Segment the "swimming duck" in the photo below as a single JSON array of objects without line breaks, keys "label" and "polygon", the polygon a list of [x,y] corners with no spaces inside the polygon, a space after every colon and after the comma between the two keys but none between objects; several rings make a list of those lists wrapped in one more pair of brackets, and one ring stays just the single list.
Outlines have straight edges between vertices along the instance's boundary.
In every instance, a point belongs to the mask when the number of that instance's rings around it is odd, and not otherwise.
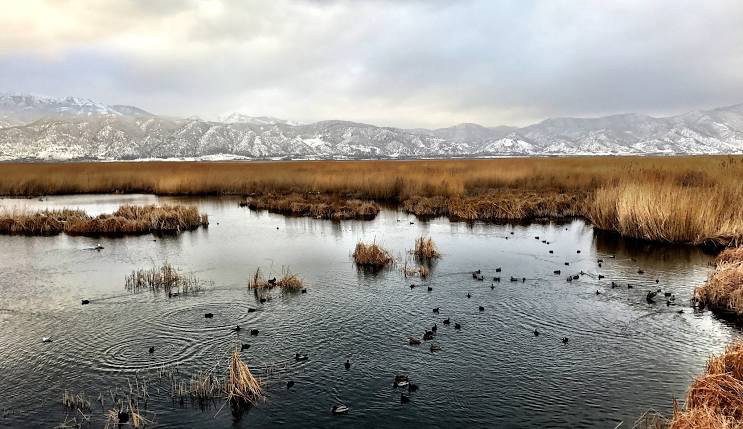
[{"label": "swimming duck", "polygon": [[347,406],[343,405],[334,405],[331,409],[331,413],[335,415],[346,414],[351,410]]},{"label": "swimming duck", "polygon": [[400,401],[402,404],[409,403],[410,401],[410,400],[409,396],[408,396],[403,393],[401,393],[400,396]]},{"label": "swimming duck", "polygon": [[296,383],[292,380],[289,380],[286,385],[287,389],[288,389],[292,388],[295,384]]},{"label": "swimming duck", "polygon": [[414,289],[416,285],[415,284],[411,284],[410,287],[410,289]]},{"label": "swimming duck", "polygon": [[128,422],[129,420],[129,413],[125,411],[119,411],[117,414],[117,418],[119,423],[122,424],[124,424]]},{"label": "swimming duck", "polygon": [[428,286],[427,289],[428,292],[431,292],[433,290],[431,286]]},{"label": "swimming duck", "polygon": [[86,305],[90,303],[90,301],[86,299],[84,299],[81,301],[81,305]]},{"label": "swimming duck", "polygon": [[564,264],[565,266],[569,266],[569,262],[565,262]]},{"label": "swimming duck", "polygon": [[208,319],[213,318],[213,313],[206,313],[205,312],[204,317]]},{"label": "swimming duck", "polygon": [[597,263],[603,263],[604,262],[603,259],[597,259]]},{"label": "swimming duck", "polygon": [[574,275],[573,278],[573,280],[577,280],[579,279],[579,275]]},{"label": "swimming duck", "polygon": [[348,370],[349,370],[351,366],[350,362],[351,361],[347,359],[347,360],[344,365],[345,369]]},{"label": "swimming duck", "polygon": [[582,252],[579,250],[578,249],[576,253],[580,254]]},{"label": "swimming duck", "polygon": [[261,298],[260,297],[259,302],[262,304],[266,302],[267,301],[266,298]]},{"label": "swimming duck", "polygon": [[629,283],[627,285],[627,286],[628,289],[632,289],[633,287],[634,286]]},{"label": "swimming duck", "polygon": [[276,283],[277,279],[275,277],[273,278],[268,280],[269,285],[270,285],[274,286]]},{"label": "swimming duck", "polygon": [[430,331],[426,330],[424,334],[423,339],[424,341],[428,341],[432,340],[434,335],[432,331]]},{"label": "swimming duck", "polygon": [[553,250],[549,250],[549,253],[552,254],[555,252]]},{"label": "swimming duck", "polygon": [[637,273],[640,274],[644,274],[644,271],[642,269],[638,269]]},{"label": "swimming duck", "polygon": [[599,273],[598,278],[599,280],[605,278],[605,276],[600,274]]},{"label": "swimming duck", "polygon": [[510,280],[511,282],[515,282],[519,280],[518,279],[512,276],[511,275]]},{"label": "swimming duck", "polygon": [[406,375],[396,375],[393,384],[396,387],[404,387],[408,386],[409,382],[408,376]]},{"label": "swimming duck", "polygon": [[432,343],[430,347],[430,351],[433,353],[441,350],[441,348],[438,344]]},{"label": "swimming duck", "polygon": [[486,309],[482,306],[479,306],[479,311],[482,312]]},{"label": "swimming duck", "polygon": [[491,284],[490,288],[491,288],[492,291],[495,287],[494,284]]},{"label": "swimming duck", "polygon": [[655,279],[656,284],[659,283],[659,279]]},{"label": "swimming duck", "polygon": [[420,345],[421,343],[421,341],[415,337],[411,336],[410,338],[409,336],[409,344],[412,345]]},{"label": "swimming duck", "polygon": [[151,346],[148,351],[149,351],[149,354],[153,354],[155,350],[155,348]]},{"label": "swimming duck", "polygon": [[567,344],[568,342],[568,338],[566,337],[564,337],[560,340],[564,343],[562,344]]},{"label": "swimming duck", "polygon": [[438,325],[434,324],[431,329],[431,332],[436,333],[437,331],[437,326]]},{"label": "swimming duck", "polygon": [[306,288],[302,288],[304,289],[301,289],[301,293],[305,294],[307,293],[307,289]]},{"label": "swimming duck", "polygon": [[493,281],[498,282],[502,281],[501,280],[501,277],[495,277],[494,276]]},{"label": "swimming duck", "polygon": [[649,303],[654,303],[654,299],[657,294],[657,292],[653,291],[649,291],[646,295],[646,301]]},{"label": "swimming duck", "polygon": [[599,295],[601,294],[599,290],[596,290],[596,293],[594,294]]},{"label": "swimming duck", "polygon": [[95,250],[99,251],[105,248],[99,243],[98,242],[94,248]]},{"label": "swimming duck", "polygon": [[235,325],[237,326],[231,330],[234,332],[240,332],[241,328],[239,325]]},{"label": "swimming duck", "polygon": [[554,269],[553,274],[558,275],[562,274],[561,273],[561,270],[555,270]]},{"label": "swimming duck", "polygon": [[438,308],[433,308],[432,312],[433,310],[433,314],[434,313],[438,314],[440,310],[440,307],[436,307]]},{"label": "swimming duck", "polygon": [[568,282],[572,282],[572,278],[573,280],[572,276],[568,276],[567,279]]},{"label": "swimming duck", "polygon": [[535,328],[533,332],[534,336],[539,336],[540,332],[539,334],[539,331]]},{"label": "swimming duck", "polygon": [[502,271],[502,269],[503,268],[499,267],[494,270],[498,273]]},{"label": "swimming duck", "polygon": [[247,312],[250,313],[254,312],[257,310],[254,308],[248,308]]},{"label": "swimming duck", "polygon": [[304,361],[308,360],[308,356],[303,354],[297,353],[295,355],[295,360],[298,361]]},{"label": "swimming duck", "polygon": [[49,337],[42,337],[42,342],[44,343],[48,343],[52,342],[52,339]]},{"label": "swimming duck", "polygon": [[448,325],[450,324],[450,318],[448,318],[444,320],[443,323],[443,324]]},{"label": "swimming duck", "polygon": [[665,297],[669,297],[673,294],[670,292],[665,292],[664,295]]},{"label": "swimming duck", "polygon": [[455,324],[454,328],[458,330],[461,329],[461,325],[459,323],[455,323]]},{"label": "swimming duck", "polygon": [[467,294],[467,298],[471,298],[471,296],[469,292]]},{"label": "swimming duck", "polygon": [[248,349],[252,346],[249,344],[241,344],[241,351],[249,350]]},{"label": "swimming duck", "polygon": [[259,334],[259,330],[257,329],[251,329],[250,331],[250,335],[255,336],[257,336]]}]

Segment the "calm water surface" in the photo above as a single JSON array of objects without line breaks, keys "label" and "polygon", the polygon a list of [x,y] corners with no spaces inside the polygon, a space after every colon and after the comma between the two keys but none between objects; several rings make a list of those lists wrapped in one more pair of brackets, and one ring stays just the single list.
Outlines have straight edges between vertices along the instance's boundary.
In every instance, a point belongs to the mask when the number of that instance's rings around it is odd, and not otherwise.
[{"label": "calm water surface", "polygon": [[[425,222],[400,212],[385,210],[373,221],[330,221],[288,217],[238,208],[235,198],[160,198],[146,195],[53,197],[44,200],[0,199],[0,207],[79,207],[93,214],[112,211],[122,203],[182,202],[197,205],[210,216],[211,227],[170,237],[143,236],[118,238],[0,236],[0,427],[53,427],[66,419],[61,401],[64,390],[107,398],[137,381],[147,383],[150,397],[145,415],[156,427],[389,427],[614,427],[622,421],[625,428],[648,408],[670,412],[672,396],[682,397],[693,376],[702,370],[709,353],[719,352],[739,331],[706,313],[696,313],[687,305],[693,289],[707,278],[711,257],[694,248],[640,244],[597,233],[580,219],[564,224],[505,225],[452,223],[443,218]],[[227,354],[242,342],[252,345],[242,356],[266,382],[267,401],[237,417],[219,402],[205,408],[171,401],[168,381],[159,377],[160,368],[176,369],[185,379],[196,371],[225,368]],[[428,280],[404,278],[396,268],[375,274],[358,272],[349,256],[357,240],[377,240],[402,260],[420,234],[432,235],[443,254]],[[213,283],[202,295],[173,298],[147,292],[134,294],[124,290],[124,277],[133,270],[152,267],[166,261]],[[303,276],[309,293],[289,296],[273,291],[273,300],[260,305],[245,284],[259,265],[266,274],[280,274],[284,266]],[[395,374],[407,374],[420,388],[405,405],[392,385]],[[407,336],[419,336],[436,322],[439,328],[435,341],[443,350],[431,354],[428,344],[409,346]],[[645,293],[659,287],[676,295],[675,305],[646,303]],[[332,416],[328,409],[341,402],[352,409],[347,416]],[[261,330],[257,337],[229,331],[235,325]],[[463,326],[459,331],[440,323],[447,317]],[[309,360],[297,363],[292,359],[296,352],[308,353]],[[474,281],[470,272],[481,268],[485,282]],[[582,271],[586,274],[569,284],[564,278]],[[98,243],[106,248],[100,252],[83,250]],[[491,289],[491,278],[497,274],[503,279]],[[432,286],[430,293],[424,286],[410,290],[410,283]],[[297,382],[292,391],[285,388],[288,379]],[[342,365],[348,358],[353,364],[348,372]],[[104,411],[94,403],[95,418]],[[510,283],[510,275],[527,280]],[[80,306],[81,299],[91,299],[91,305]],[[100,418],[89,427],[101,427]],[[611,280],[622,285],[612,290]]]}]

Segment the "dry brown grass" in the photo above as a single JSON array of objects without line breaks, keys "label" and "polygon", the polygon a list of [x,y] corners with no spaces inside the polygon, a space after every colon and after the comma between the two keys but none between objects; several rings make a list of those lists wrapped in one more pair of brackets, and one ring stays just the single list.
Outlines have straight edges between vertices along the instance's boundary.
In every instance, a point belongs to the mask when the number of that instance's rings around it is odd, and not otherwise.
[{"label": "dry brown grass", "polygon": [[422,237],[417,238],[415,243],[415,247],[412,253],[420,260],[427,261],[438,258],[441,256],[436,246],[431,237],[420,236]]},{"label": "dry brown grass", "polygon": [[225,388],[225,393],[229,402],[233,404],[244,405],[254,405],[259,401],[264,398],[260,380],[253,376],[248,366],[241,359],[239,352],[233,351],[231,355]]},{"label": "dry brown grass", "polygon": [[692,384],[689,389],[684,410],[676,410],[669,429],[686,429],[739,428],[743,427],[743,342],[739,341],[730,345],[722,355],[710,357],[705,373],[698,377]]},{"label": "dry brown grass", "polygon": [[149,269],[142,269],[133,271],[126,277],[125,284],[125,288],[131,292],[139,292],[143,290],[149,290],[153,292],[163,292],[168,295],[175,294],[192,294],[200,292],[204,290],[206,283],[193,275],[181,273],[170,264],[166,262],[162,266]]},{"label": "dry brown grass", "polygon": [[273,212],[296,216],[306,216],[321,219],[341,220],[348,219],[373,219],[379,212],[379,207],[375,202],[350,199],[329,195],[320,195],[315,193],[307,194],[294,193],[286,195],[270,194],[247,198],[246,205],[253,210],[267,210]]},{"label": "dry brown grass", "polygon": [[136,206],[126,205],[121,207],[112,214],[104,214],[94,217],[87,215],[84,211],[65,209],[51,211],[47,210],[35,212],[21,211],[12,211],[0,212],[0,233],[11,234],[38,235],[53,235],[63,232],[73,235],[105,235],[157,233],[174,233],[195,229],[201,226],[208,226],[208,215],[199,213],[198,208],[179,205],[149,206]]},{"label": "dry brown grass", "polygon": [[379,201],[404,202],[406,210],[423,215],[442,215],[464,220],[516,220],[540,217],[584,216],[600,227],[638,238],[695,243],[714,242],[729,246],[741,243],[743,235],[743,179],[743,156],[694,156],[690,157],[599,157],[517,158],[482,160],[303,162],[95,163],[30,164],[22,163],[0,164],[0,195],[29,195],[75,193],[147,192],[161,194],[297,194],[310,195],[315,193]]},{"label": "dry brown grass", "polygon": [[69,392],[66,389],[63,394],[63,398],[62,402],[64,407],[74,410],[78,410],[82,413],[90,412],[91,408],[91,402],[87,399],[83,393],[74,394]]},{"label": "dry brown grass", "polygon": [[738,316],[743,316],[743,248],[736,248],[727,250],[720,254],[715,271],[711,273],[706,283],[702,286],[695,289],[694,294],[695,298],[702,306],[724,314],[734,314]]},{"label": "dry brown grass", "polygon": [[355,263],[359,266],[373,268],[382,268],[392,264],[393,259],[389,252],[375,242],[368,244],[362,242],[358,242],[352,255]]}]

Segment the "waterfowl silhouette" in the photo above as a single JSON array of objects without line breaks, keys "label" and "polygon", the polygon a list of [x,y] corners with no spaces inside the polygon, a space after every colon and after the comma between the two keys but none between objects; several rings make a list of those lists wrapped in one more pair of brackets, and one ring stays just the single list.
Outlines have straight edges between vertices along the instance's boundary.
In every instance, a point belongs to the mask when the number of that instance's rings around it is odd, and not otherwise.
[{"label": "waterfowl silhouette", "polygon": [[121,424],[125,424],[129,422],[129,413],[125,411],[119,411],[117,414],[118,423]]},{"label": "waterfowl silhouette", "polygon": [[481,270],[479,269],[474,272],[477,274],[481,274]]},{"label": "waterfowl silhouette", "polygon": [[499,273],[500,271],[501,273],[502,269],[503,268],[500,267],[496,268],[495,272]]},{"label": "waterfowl silhouette", "polygon": [[255,336],[257,336],[259,334],[259,330],[257,329],[251,329],[250,331],[250,335]]},{"label": "waterfowl silhouette", "polygon": [[174,297],[178,297],[179,295],[179,293],[175,292],[168,292],[168,297],[170,298]]},{"label": "waterfowl silhouette", "polygon": [[553,274],[558,275],[562,274],[561,273],[561,270],[555,270],[554,269]]},{"label": "waterfowl silhouette", "polygon": [[522,277],[521,281],[524,282],[525,282],[526,278],[524,277]]},{"label": "waterfowl silhouette", "polygon": [[241,344],[241,351],[244,351],[249,349],[251,345],[249,344]]},{"label": "waterfowl silhouette", "polygon": [[459,323],[455,323],[455,324],[454,328],[458,330],[461,329],[461,325]]},{"label": "waterfowl silhouette", "polygon": [[268,282],[271,286],[275,286],[277,280],[274,276],[274,278],[268,280]]},{"label": "waterfowl silhouette", "polygon": [[81,305],[86,305],[90,303],[90,301],[86,299],[84,299],[81,301]]},{"label": "waterfowl silhouette", "polygon": [[412,345],[420,345],[421,343],[421,341],[415,337],[411,336],[410,338],[409,336],[409,344]]},{"label": "waterfowl silhouette", "polygon": [[286,385],[287,389],[289,389],[293,387],[295,383],[293,380],[289,380]]},{"label": "waterfowl silhouette", "polygon": [[646,295],[646,301],[649,303],[655,303],[654,299],[657,294],[657,292],[653,291],[649,291]]},{"label": "waterfowl silhouette", "polygon": [[569,266],[569,262],[565,262],[564,264],[565,266]]},{"label": "waterfowl silhouette", "polygon": [[611,283],[611,288],[613,288],[617,287],[617,285],[613,280]]},{"label": "waterfowl silhouette", "polygon": [[396,375],[393,384],[393,386],[397,387],[401,387],[408,386],[409,382],[408,376],[406,375]]},{"label": "waterfowl silhouette", "polygon": [[597,263],[603,263],[604,262],[603,259],[597,259]]},{"label": "waterfowl silhouette", "polygon": [[305,294],[307,293],[307,289],[306,288],[302,288],[304,289],[301,289],[301,293]]},{"label": "waterfowl silhouette", "polygon": [[304,361],[308,360],[308,356],[303,354],[297,353],[295,355],[295,360],[298,361]]},{"label": "waterfowl silhouette", "polygon": [[52,342],[52,339],[49,337],[42,337],[42,342],[44,343],[48,343]]},{"label": "waterfowl silhouette", "polygon": [[435,333],[437,332],[437,326],[438,325],[434,324],[431,329],[432,332]]},{"label": "waterfowl silhouette", "polygon": [[493,281],[498,282],[502,281],[501,280],[501,277],[493,277]]},{"label": "waterfowl silhouette", "polygon": [[665,297],[669,297],[673,294],[670,292],[665,292],[664,295]]},{"label": "waterfowl silhouette", "polygon": [[261,298],[260,297],[259,302],[262,304],[266,302],[268,300],[265,298]]},{"label": "waterfowl silhouette", "polygon": [[428,286],[427,289],[428,292],[430,292],[434,289],[430,286]]},{"label": "waterfowl silhouette", "polygon": [[238,325],[236,325],[236,327],[231,330],[234,332],[239,332],[241,329],[242,328]]},{"label": "waterfowl silhouette", "polygon": [[254,312],[257,310],[254,308],[248,308],[247,312],[250,313]]},{"label": "waterfowl silhouette", "polygon": [[637,273],[640,274],[644,274],[644,271],[642,269],[638,269]]},{"label": "waterfowl silhouette", "polygon": [[482,312],[486,309],[482,306],[479,306],[479,311]]},{"label": "waterfowl silhouette", "polygon": [[539,331],[535,328],[533,332],[534,336],[539,336],[540,332],[539,334]]},{"label": "waterfowl silhouette", "polygon": [[441,350],[441,348],[438,344],[432,343],[430,346],[430,351],[433,353]]},{"label": "waterfowl silhouette", "polygon": [[429,341],[433,339],[434,335],[432,331],[425,330],[427,331],[424,332],[423,339],[425,341]]},{"label": "waterfowl silhouette", "polygon": [[471,296],[469,292],[467,294],[467,298],[471,298]]},{"label": "waterfowl silhouette", "polygon": [[573,280],[572,276],[568,276],[567,279],[568,282],[572,282],[572,278]]},{"label": "waterfowl silhouette", "polygon": [[515,282],[519,280],[518,279],[512,276],[511,275],[510,280],[511,282]]},{"label": "waterfowl silhouette", "polygon": [[153,354],[155,350],[155,348],[151,346],[148,351],[149,351],[149,354]]},{"label": "waterfowl silhouette", "polygon": [[205,312],[204,317],[208,319],[213,318],[213,313],[206,313]]},{"label": "waterfowl silhouette", "polygon": [[440,310],[440,307],[435,307],[437,308],[433,308],[432,312],[433,310],[433,314],[434,313],[438,314]]},{"label": "waterfowl silhouette", "polygon": [[627,286],[628,289],[632,289],[633,287],[634,286],[629,283],[627,285]]},{"label": "waterfowl silhouette", "polygon": [[575,252],[579,254],[582,252],[579,250],[578,250]]},{"label": "waterfowl silhouette", "polygon": [[602,279],[605,278],[605,276],[600,274],[599,273],[598,278],[600,280]]},{"label": "waterfowl silhouette", "polygon": [[562,344],[567,344],[568,342],[568,338],[566,337],[564,337],[560,340],[564,343]]},{"label": "waterfowl silhouette", "polygon": [[334,405],[331,409],[331,413],[335,415],[346,414],[351,410],[347,406],[343,405]]},{"label": "waterfowl silhouette", "polygon": [[573,275],[573,280],[577,280],[579,279],[579,275]]},{"label": "waterfowl silhouette", "polygon": [[549,253],[552,254],[555,252],[553,250],[549,250]]},{"label": "waterfowl silhouette", "polygon": [[538,240],[539,240],[539,236],[535,236],[534,238]]},{"label": "waterfowl silhouette", "polygon": [[601,268],[602,266],[602,264],[600,263],[598,263],[598,267]]},{"label": "waterfowl silhouette", "polygon": [[445,319],[442,323],[446,325],[449,325],[450,323],[450,318],[446,318],[448,319]]},{"label": "waterfowl silhouette", "polygon": [[410,400],[409,396],[408,396],[403,393],[401,393],[400,396],[400,401],[402,404],[409,403],[410,401]]},{"label": "waterfowl silhouette", "polygon": [[683,314],[684,312],[684,310],[682,309],[680,310],[678,310],[677,313],[679,314]]},{"label": "waterfowl silhouette", "polygon": [[656,284],[658,284],[659,283],[659,279],[655,279]]},{"label": "waterfowl silhouette", "polygon": [[351,366],[350,362],[351,361],[347,359],[347,360],[344,365],[345,369],[348,370],[349,370]]},{"label": "waterfowl silhouette", "polygon": [[495,287],[494,284],[491,284],[491,287],[490,287],[492,291]]},{"label": "waterfowl silhouette", "polygon": [[415,284],[411,284],[410,287],[410,289],[414,289],[416,285]]},{"label": "waterfowl silhouette", "polygon": [[601,294],[599,290],[596,290],[596,293],[594,294],[599,295]]}]

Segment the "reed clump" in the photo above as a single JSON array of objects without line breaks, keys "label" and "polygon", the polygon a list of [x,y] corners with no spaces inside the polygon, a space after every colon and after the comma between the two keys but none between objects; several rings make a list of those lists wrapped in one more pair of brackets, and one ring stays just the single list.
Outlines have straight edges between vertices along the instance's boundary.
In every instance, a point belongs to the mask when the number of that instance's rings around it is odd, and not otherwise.
[{"label": "reed clump", "polygon": [[180,272],[169,263],[165,262],[162,266],[145,269],[135,270],[128,275],[125,280],[125,289],[131,292],[139,292],[145,290],[149,290],[156,293],[163,292],[168,295],[193,294],[204,291],[206,283],[195,276],[191,274],[185,274]]},{"label": "reed clump", "polygon": [[405,278],[410,277],[414,277],[416,276],[422,279],[426,279],[430,274],[430,270],[427,266],[423,265],[415,265],[409,266],[406,262],[400,270]]},{"label": "reed clump", "polygon": [[0,211],[0,234],[37,235],[55,235],[63,232],[67,224],[79,223],[88,221],[90,218],[86,213],[80,210],[61,209],[59,210],[46,210],[35,212],[30,212],[21,210],[11,211]]},{"label": "reed clump", "polygon": [[374,242],[367,244],[362,242],[358,242],[352,255],[355,263],[359,266],[373,268],[382,268],[392,264],[393,259],[389,251]]},{"label": "reed clump", "polygon": [[237,405],[256,405],[256,403],[264,398],[260,380],[253,376],[247,364],[242,361],[239,352],[233,351],[230,358],[230,363],[224,388],[224,392],[229,403]]},{"label": "reed clump", "polygon": [[192,230],[202,226],[208,226],[208,215],[200,213],[197,207],[178,205],[166,205],[160,206],[152,205],[142,206],[124,205],[111,214],[104,214],[82,221],[65,224],[65,232],[69,234],[84,235],[125,234],[166,233],[175,233]]},{"label": "reed clump", "polygon": [[718,257],[715,271],[711,273],[706,283],[702,286],[695,289],[694,294],[695,300],[703,307],[725,314],[731,314],[739,317],[743,316],[743,251],[739,248],[724,250]]},{"label": "reed clump", "polygon": [[703,374],[695,379],[689,389],[684,410],[674,410],[674,415],[669,427],[671,429],[686,429],[739,428],[743,427],[743,341],[738,341],[728,346],[721,355],[711,357]]},{"label": "reed clump", "polygon": [[78,410],[82,413],[90,412],[91,408],[91,402],[87,399],[83,393],[74,394],[69,392],[66,389],[63,394],[63,398],[62,402],[64,407],[74,410]]},{"label": "reed clump", "polygon": [[429,261],[440,257],[441,255],[438,250],[434,242],[431,237],[420,236],[416,239],[415,243],[415,247],[412,253],[420,260]]},{"label": "reed clump", "polygon": [[270,194],[251,197],[244,203],[253,210],[266,210],[287,215],[312,217],[314,218],[335,220],[358,219],[372,220],[377,215],[380,209],[376,203],[357,199],[348,199],[337,196],[323,195],[312,193],[301,194],[295,193],[284,195],[270,193]]},{"label": "reed clump", "polygon": [[301,278],[297,274],[289,272],[287,269],[283,274],[281,278],[277,280],[276,285],[285,291],[291,292],[292,291],[298,291],[304,288],[304,284]]}]

